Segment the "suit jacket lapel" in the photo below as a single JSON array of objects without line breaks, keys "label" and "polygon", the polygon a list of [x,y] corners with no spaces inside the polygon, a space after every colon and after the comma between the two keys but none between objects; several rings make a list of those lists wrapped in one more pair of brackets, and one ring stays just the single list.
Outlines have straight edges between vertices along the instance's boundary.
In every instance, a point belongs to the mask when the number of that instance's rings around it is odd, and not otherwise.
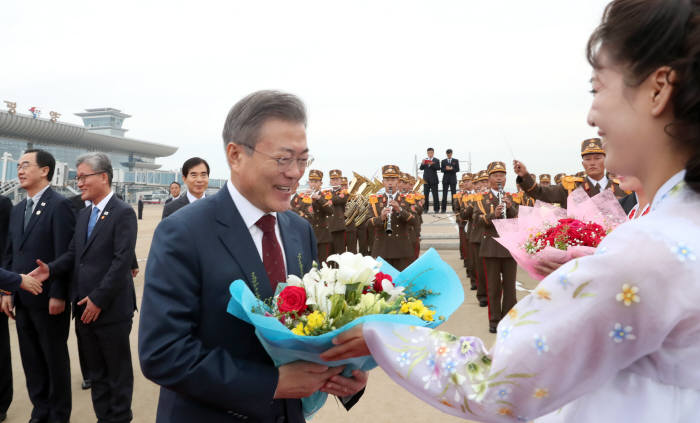
[{"label": "suit jacket lapel", "polygon": [[311,270],[309,269],[300,269],[300,259],[298,255],[302,253],[301,244],[297,231],[294,230],[289,217],[284,213],[277,213],[280,230],[287,268],[287,274],[293,274],[302,277],[304,272]]},{"label": "suit jacket lapel", "polygon": [[[110,213],[114,207],[116,195],[113,195],[111,199],[108,202],[97,221],[90,235],[81,254],[85,253],[97,235],[101,228],[107,224],[108,219],[110,219]],[[88,215],[92,214],[92,208],[89,209]],[[85,230],[87,234],[87,224]],[[89,216],[88,218],[88,224],[89,222]]]},{"label": "suit jacket lapel", "polygon": [[[34,208],[34,211],[32,212],[30,220],[26,228],[23,232],[22,240],[20,246],[24,243],[32,229],[40,218],[50,198],[51,194],[50,195],[51,188],[49,187],[42,195],[37,203]],[[23,203],[22,214],[26,209],[26,199]],[[24,216],[22,216],[22,220],[24,224]]]},{"label": "suit jacket lapel", "polygon": [[263,299],[270,298],[273,294],[270,282],[263,264],[249,231],[231,198],[227,188],[223,187],[213,198],[216,203],[216,219],[218,226],[218,237],[231,256],[243,271],[245,281],[253,293]]}]

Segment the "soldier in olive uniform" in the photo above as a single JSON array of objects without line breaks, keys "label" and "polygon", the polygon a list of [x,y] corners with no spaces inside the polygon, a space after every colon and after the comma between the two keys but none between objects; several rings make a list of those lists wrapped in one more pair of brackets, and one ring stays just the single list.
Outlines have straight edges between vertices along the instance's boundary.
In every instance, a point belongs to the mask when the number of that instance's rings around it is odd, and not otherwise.
[{"label": "soldier in olive uniform", "polygon": [[[489,327],[490,333],[496,333],[497,326],[500,321],[516,303],[516,294],[515,285],[517,269],[517,264],[506,248],[496,241],[493,237],[498,237],[498,233],[493,223],[495,219],[512,218],[517,217],[518,210],[510,195],[504,192],[502,188],[506,182],[506,168],[503,162],[497,161],[489,164],[488,169],[489,190],[478,203],[475,212],[475,220],[484,222],[484,232],[479,252],[484,268],[484,276],[488,297]],[[499,200],[499,191],[503,195]]]},{"label": "soldier in olive uniform", "polygon": [[472,174],[465,172],[462,176],[460,184],[460,190],[458,200],[454,201],[453,208],[456,214],[456,219],[458,227],[460,244],[460,255],[463,260],[464,267],[466,268],[466,275],[472,282],[471,289],[476,290],[476,284],[472,277],[472,270],[469,247],[467,236],[468,220],[462,216],[462,212],[468,205],[469,197],[471,194],[471,184]]},{"label": "soldier in olive uniform", "polygon": [[587,176],[564,176],[560,185],[554,185],[546,187],[536,183],[535,176],[528,173],[526,166],[520,161],[514,160],[514,170],[518,176],[517,181],[528,195],[536,199],[550,203],[557,203],[566,208],[568,194],[581,185],[591,198],[605,189],[610,189],[618,199],[625,195],[624,191],[619,188],[619,184],[605,176],[605,170],[604,166],[605,152],[602,145],[602,141],[598,138],[583,140],[581,147],[582,162]]},{"label": "soldier in olive uniform", "polygon": [[334,169],[329,172],[330,180],[330,184],[332,188],[332,202],[334,211],[332,215],[329,219],[329,228],[331,233],[332,243],[332,253],[339,254],[345,251],[345,234],[346,230],[344,213],[348,198],[348,193],[341,188],[341,183],[342,173],[339,169]]},{"label": "soldier in olive uniform", "polygon": [[[357,227],[354,221],[350,221],[345,226],[345,247],[346,251],[356,254],[357,252]],[[348,182],[347,177],[340,177],[341,187],[344,192],[348,194]]]},{"label": "soldier in olive uniform", "polygon": [[544,187],[552,186],[551,185],[551,176],[548,174],[541,174],[539,177],[540,185]]},{"label": "soldier in olive uniform", "polygon": [[401,172],[399,179],[399,189],[401,194],[401,198],[408,204],[411,211],[415,218],[411,220],[409,235],[409,239],[414,252],[413,256],[413,260],[417,259],[419,254],[420,248],[419,232],[420,230],[420,215],[422,212],[417,205],[416,197],[412,190],[411,177],[409,174]]},{"label": "soldier in olive uniform", "polygon": [[567,175],[564,173],[558,173],[554,178],[554,183],[558,185],[559,184],[561,183],[563,177]]},{"label": "soldier in olive uniform", "polygon": [[309,185],[312,191],[311,193],[303,194],[300,199],[301,206],[298,212],[300,215],[308,220],[313,228],[317,240],[318,248],[318,254],[320,262],[324,262],[330,254],[332,244],[332,240],[329,228],[329,217],[333,215],[332,194],[330,191],[321,191],[323,173],[319,170],[309,170]]},{"label": "soldier in olive uniform", "polygon": [[400,271],[405,269],[414,259],[414,249],[411,243],[411,231],[413,231],[416,217],[411,210],[411,205],[400,194],[398,185],[400,173],[398,166],[392,165],[385,165],[382,169],[383,182],[385,189],[385,193],[380,195],[372,195],[369,200],[372,216],[369,223],[374,230],[374,242],[372,248],[372,257],[381,257],[394,267]]},{"label": "soldier in olive uniform", "polygon": [[467,239],[469,243],[470,259],[473,264],[472,281],[472,286],[476,285],[476,296],[480,306],[485,308],[488,304],[487,293],[482,262],[479,254],[485,228],[485,223],[480,219],[475,219],[475,212],[478,208],[477,203],[481,201],[488,183],[488,173],[485,169],[478,172],[474,180],[474,188],[475,192],[470,196],[466,206],[462,211],[462,218],[468,221],[467,228]]}]

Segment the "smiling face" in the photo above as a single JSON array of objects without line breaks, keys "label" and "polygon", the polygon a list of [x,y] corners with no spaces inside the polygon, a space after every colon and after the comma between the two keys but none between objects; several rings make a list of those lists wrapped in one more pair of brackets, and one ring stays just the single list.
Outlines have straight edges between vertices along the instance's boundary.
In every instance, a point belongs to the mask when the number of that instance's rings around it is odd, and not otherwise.
[{"label": "smiling face", "polygon": [[[289,209],[293,189],[303,175],[305,169],[300,169],[297,164],[297,160],[308,159],[308,150],[306,136],[306,128],[303,123],[286,121],[277,119],[267,119],[260,128],[257,144],[254,151],[244,145],[229,143],[226,148],[229,165],[231,169],[231,180],[239,191],[243,195],[253,204],[264,212],[281,212]],[[291,158],[295,160],[289,168],[281,170],[275,160],[280,158]]]},{"label": "smiling face", "polygon": [[618,173],[628,175],[638,175],[652,164],[653,158],[649,153],[655,149],[653,144],[659,142],[653,138],[667,138],[659,132],[658,123],[652,117],[650,94],[653,94],[650,77],[635,87],[627,85],[621,67],[612,65],[604,49],[600,49],[599,56],[600,67],[593,72],[592,83],[593,100],[588,115],[588,124],[598,128],[598,134],[602,139],[606,154],[589,154],[583,157],[583,165],[588,175],[594,178],[604,175],[605,167],[613,169]]},{"label": "smiling face", "polygon": [[94,169],[89,165],[83,161],[77,168],[78,187],[81,191],[81,199],[85,201],[91,201],[96,204],[100,202],[110,191],[109,177],[106,172],[96,173]]}]

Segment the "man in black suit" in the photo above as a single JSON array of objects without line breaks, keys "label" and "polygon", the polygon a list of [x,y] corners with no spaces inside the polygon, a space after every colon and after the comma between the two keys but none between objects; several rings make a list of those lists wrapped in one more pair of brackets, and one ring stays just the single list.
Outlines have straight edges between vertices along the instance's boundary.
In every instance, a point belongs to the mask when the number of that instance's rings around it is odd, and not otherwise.
[{"label": "man in black suit", "polygon": [[261,91],[244,98],[229,111],[223,135],[231,179],[216,195],[186,207],[160,223],[155,232],[148,261],[139,332],[139,355],[144,375],[161,386],[156,422],[174,423],[199,421],[208,423],[253,422],[303,423],[304,418],[300,399],[320,390],[339,396],[345,407],[350,408],[359,397],[366,383],[367,373],[356,371],[351,379],[339,376],[339,369],[301,361],[276,367],[256,336],[253,326],[225,313],[229,298],[229,284],[236,279],[242,279],[263,298],[270,299],[278,282],[286,280],[287,275],[308,272],[317,256],[316,240],[311,225],[289,209],[291,197],[308,164],[309,156],[306,139],[306,116],[303,104],[296,96],[272,91]]},{"label": "man in black suit", "polygon": [[423,159],[420,166],[420,170],[423,170],[423,178],[425,182],[424,187],[425,204],[424,205],[424,212],[428,214],[429,208],[430,196],[430,192],[432,192],[432,198],[435,214],[439,211],[438,178],[437,171],[440,170],[440,160],[434,157],[434,150],[432,147],[427,149],[427,157]]},{"label": "man in black suit", "polygon": [[79,347],[87,368],[87,375],[92,383],[92,397],[93,407],[99,422],[127,423],[133,419],[131,404],[133,388],[133,373],[129,338],[136,301],[131,269],[137,232],[137,219],[132,207],[118,198],[111,189],[113,170],[108,156],[103,153],[87,153],[77,159],[77,173],[78,187],[82,192],[82,199],[91,201],[92,207],[81,209],[76,223],[75,231],[67,252],[47,265],[38,259],[39,267],[30,274],[40,280],[53,276],[73,273],[70,295],[74,308],[76,330],[81,340]]},{"label": "man in black suit", "polygon": [[164,206],[162,217],[164,219],[181,208],[200,199],[205,198],[205,192],[208,186],[210,170],[208,163],[205,160],[198,157],[193,157],[184,162],[182,169],[183,180],[187,188],[186,193]]},{"label": "man in black suit", "polygon": [[441,171],[443,172],[442,185],[442,194],[443,194],[441,206],[441,212],[444,213],[446,212],[448,189],[450,192],[450,199],[449,203],[451,204],[452,195],[455,194],[457,178],[456,175],[459,170],[459,163],[458,159],[452,158],[452,149],[447,149],[446,154],[447,158],[442,160],[441,167]]},{"label": "man in black suit", "polygon": [[[68,422],[71,414],[71,396],[70,363],[67,345],[70,320],[70,303],[66,303],[70,283],[69,275],[55,275],[44,283],[44,291],[39,297],[20,291],[13,297],[3,297],[3,311],[11,310],[14,301],[17,334],[29,397],[33,405],[30,423],[52,422]],[[21,156],[18,163],[18,177],[21,187],[27,192],[27,197],[13,208],[10,218],[7,245],[3,259],[3,267],[18,273],[28,273],[36,267],[35,260],[52,261],[66,252],[74,231],[75,217],[69,200],[53,191],[50,186],[55,167],[55,158],[47,151],[30,149]]]},{"label": "man in black suit", "polygon": [[[7,317],[4,313],[0,313],[0,361],[5,369],[0,374],[0,421],[4,421],[6,417],[6,413],[11,403],[13,394],[10,342],[8,322]],[[0,195],[0,251],[4,252],[6,243],[10,214],[12,208],[12,204],[9,198]]]},{"label": "man in black suit", "polygon": [[165,204],[169,203],[175,199],[179,198],[181,189],[180,183],[176,181],[171,182],[169,189],[170,194],[170,198],[166,199]]},{"label": "man in black suit", "polygon": [[139,196],[137,205],[138,211],[138,220],[142,220],[144,204],[143,200],[143,196]]}]

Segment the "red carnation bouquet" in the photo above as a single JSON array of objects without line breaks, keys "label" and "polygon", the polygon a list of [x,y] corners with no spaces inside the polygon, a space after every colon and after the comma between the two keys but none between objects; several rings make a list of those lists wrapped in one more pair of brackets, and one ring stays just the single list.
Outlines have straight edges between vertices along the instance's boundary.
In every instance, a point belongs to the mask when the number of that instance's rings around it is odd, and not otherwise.
[{"label": "red carnation bouquet", "polygon": [[493,220],[500,237],[495,239],[504,246],[518,263],[522,267],[535,279],[540,280],[544,278],[535,268],[539,261],[552,261],[562,263],[578,257],[592,254],[606,235],[620,224],[627,221],[627,216],[612,192],[608,189],[591,198],[581,187],[569,194],[567,201],[568,209],[564,209],[537,200],[535,207],[519,206],[518,218]]}]

